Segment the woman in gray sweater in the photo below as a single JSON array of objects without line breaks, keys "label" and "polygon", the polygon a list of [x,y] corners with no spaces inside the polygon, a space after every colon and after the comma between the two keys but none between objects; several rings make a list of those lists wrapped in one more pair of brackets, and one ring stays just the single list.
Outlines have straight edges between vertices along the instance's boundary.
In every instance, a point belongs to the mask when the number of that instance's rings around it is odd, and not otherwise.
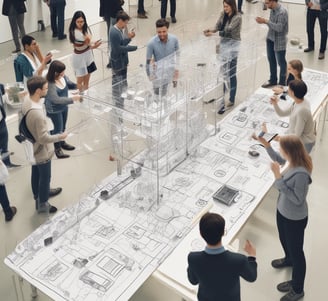
[{"label": "woman in gray sweater", "polygon": [[[220,45],[217,46],[217,52],[221,70],[225,82],[224,91],[229,90],[230,92],[228,107],[234,106],[237,87],[237,60],[241,38],[240,34],[242,21],[241,15],[237,12],[236,0],[223,0],[223,10],[213,30],[208,29],[204,31],[205,36],[210,36],[217,32],[221,38]],[[222,115],[225,111],[225,103],[220,104],[218,113]]]},{"label": "woman in gray sweater", "polygon": [[[280,300],[284,301],[297,300],[304,296],[304,282],[306,270],[306,262],[303,247],[305,230],[308,220],[308,207],[306,199],[309,187],[311,183],[312,161],[299,137],[295,135],[288,135],[280,137],[280,154],[274,151],[268,142],[261,138],[258,139],[266,148],[269,155],[275,161],[270,165],[275,178],[274,186],[278,189],[279,193],[276,218],[280,241],[285,254],[283,258],[272,260],[272,267],[277,268],[292,267],[292,279],[278,284],[277,288],[279,291],[288,293]],[[287,161],[289,165],[283,176],[280,171],[280,165]]]}]

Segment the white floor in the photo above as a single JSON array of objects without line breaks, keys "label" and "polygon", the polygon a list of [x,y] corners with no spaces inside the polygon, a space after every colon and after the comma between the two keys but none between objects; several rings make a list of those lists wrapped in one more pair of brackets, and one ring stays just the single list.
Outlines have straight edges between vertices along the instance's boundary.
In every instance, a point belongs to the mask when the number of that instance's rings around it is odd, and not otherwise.
[{"label": "white floor", "polygon": [[[3,263],[3,258],[14,249],[15,245],[45,221],[46,217],[36,214],[34,208],[34,203],[30,188],[30,167],[26,165],[18,169],[10,170],[10,179],[6,185],[12,205],[17,206],[18,212],[13,221],[5,224],[4,217],[0,215],[0,262],[0,301],[30,300],[30,286],[25,282],[19,282],[16,276]],[[324,231],[328,224],[326,216],[328,205],[325,198],[326,172],[328,165],[327,147],[328,134],[326,130],[318,141],[313,155],[314,163],[313,181],[308,198],[310,211],[308,228],[306,232],[305,247],[307,262],[307,272],[304,301],[325,300],[326,277],[324,272],[328,270],[328,261],[322,259],[328,246],[328,238]],[[276,190],[270,190],[261,204],[237,236],[242,246],[246,238],[253,241],[257,247],[259,271],[257,281],[252,284],[242,282],[242,300],[280,300],[281,294],[275,288],[276,284],[290,278],[289,271],[277,271],[272,269],[270,265],[271,260],[282,255],[275,225],[275,207],[277,195]],[[80,196],[107,175],[115,171],[116,164],[108,160],[108,151],[105,147],[95,147],[93,152],[74,152],[71,158],[63,160],[53,160],[52,187],[62,186],[64,192],[50,201],[59,208],[62,208],[78,200]],[[215,24],[222,1],[206,0],[201,1],[191,0],[177,0],[177,15],[178,23],[171,26],[170,31],[178,36],[182,46],[190,40],[201,35],[202,30]],[[253,86],[257,87],[268,78],[268,66],[265,56],[265,26],[258,26],[253,19],[258,15],[268,15],[268,11],[263,13],[261,3],[253,4],[244,1],[243,36],[248,37],[254,32],[253,42],[258,46],[256,55],[258,59]],[[145,4],[150,19],[142,20],[133,18],[132,22],[136,29],[137,36],[133,44],[144,46],[155,31],[154,22],[159,16],[160,2],[146,0]],[[168,301],[181,300],[182,299],[151,277],[136,293],[130,300],[137,301]],[[306,47],[305,19],[305,9],[303,5],[288,4],[289,14],[289,38],[299,38]],[[51,40],[51,32],[48,27],[46,32],[33,33],[44,51],[58,49],[57,58],[71,53],[71,46],[68,41]],[[15,81],[10,53],[13,48],[13,42],[0,44],[0,82],[6,83]],[[306,67],[324,71],[328,70],[328,57],[322,61],[317,60],[318,48],[314,53],[306,54],[300,50],[288,47],[287,60],[297,58],[301,59]],[[10,141],[10,150],[16,152],[11,161],[19,162],[22,157],[21,146],[13,139],[18,125],[9,121]],[[145,63],[145,48],[130,55],[130,69],[131,73]],[[101,66],[102,56],[97,52],[98,71],[92,77],[93,82],[105,76],[110,76],[110,71]],[[106,29],[104,22],[91,27],[95,37],[104,37]],[[238,77],[238,87],[243,87],[249,80],[244,73]],[[130,6],[131,17],[136,17],[136,6]],[[43,301],[51,299],[39,292],[38,300]],[[243,88],[239,88],[237,102],[242,101]],[[322,123],[322,119],[318,127],[320,136]],[[319,43],[318,32],[316,36],[317,47]],[[103,55],[105,65],[107,60]],[[15,113],[9,109],[10,114]],[[75,115],[73,111],[70,118]]]}]

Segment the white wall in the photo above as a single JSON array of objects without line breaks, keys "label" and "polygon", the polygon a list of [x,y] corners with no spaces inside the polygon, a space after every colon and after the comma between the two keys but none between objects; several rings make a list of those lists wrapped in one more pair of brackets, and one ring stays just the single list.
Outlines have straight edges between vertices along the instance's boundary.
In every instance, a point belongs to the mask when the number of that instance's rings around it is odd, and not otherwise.
[{"label": "white wall", "polygon": [[[27,8],[27,12],[25,15],[25,27],[26,33],[36,32],[38,27],[37,21],[43,17],[46,25],[50,25],[49,11],[48,6],[41,0],[27,0],[26,4]],[[89,26],[102,20],[99,17],[99,0],[66,0],[67,3],[65,13],[65,19],[70,19],[73,15],[76,10],[82,10],[86,15]],[[8,17],[1,15],[0,18],[0,43],[13,39],[12,38]],[[0,7],[2,11],[3,0],[0,0]]]}]

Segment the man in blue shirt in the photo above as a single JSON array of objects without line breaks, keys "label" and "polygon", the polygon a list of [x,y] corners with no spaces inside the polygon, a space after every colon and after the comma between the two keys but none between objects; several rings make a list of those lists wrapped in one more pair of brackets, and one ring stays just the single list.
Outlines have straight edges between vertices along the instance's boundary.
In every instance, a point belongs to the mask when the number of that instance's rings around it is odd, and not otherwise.
[{"label": "man in blue shirt", "polygon": [[177,68],[179,59],[179,43],[177,37],[168,33],[169,22],[164,19],[160,19],[156,21],[156,28],[157,34],[147,43],[146,66],[146,71],[149,78],[152,81],[155,95],[159,96],[159,98],[166,95],[169,83],[172,82],[174,87],[176,86],[179,72]]},{"label": "man in blue shirt", "polygon": [[240,277],[250,282],[254,282],[257,277],[256,249],[247,239],[244,249],[249,256],[231,252],[225,249],[222,245],[221,239],[224,234],[225,228],[225,221],[223,217],[215,213],[206,213],[201,219],[199,225],[200,233],[207,245],[204,251],[198,252],[191,252],[188,256],[188,267],[187,271],[189,281],[195,285],[199,284],[198,295],[198,301],[240,301]]}]

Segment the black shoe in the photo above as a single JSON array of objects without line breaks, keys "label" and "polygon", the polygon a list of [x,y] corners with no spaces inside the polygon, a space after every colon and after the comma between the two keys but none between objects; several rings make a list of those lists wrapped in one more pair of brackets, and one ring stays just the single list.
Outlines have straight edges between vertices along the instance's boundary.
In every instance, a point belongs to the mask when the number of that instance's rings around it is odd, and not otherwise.
[{"label": "black shoe", "polygon": [[238,10],[239,15],[240,14],[244,14],[245,13],[241,10]]},{"label": "black shoe", "polygon": [[174,17],[171,17],[171,21],[172,23],[176,23],[177,21],[178,20]]},{"label": "black shoe", "polygon": [[106,66],[106,68],[110,69],[111,68],[112,68],[110,60],[109,62]]},{"label": "black shoe", "polygon": [[296,293],[292,288],[291,290],[279,300],[284,301],[296,301],[304,297],[304,291],[300,293]]},{"label": "black shoe", "polygon": [[140,14],[142,13],[138,13],[137,18],[143,19],[147,19],[148,18],[145,13]]},{"label": "black shoe", "polygon": [[39,30],[40,31],[45,31],[45,25],[43,20],[38,20]]},{"label": "black shoe", "polygon": [[16,54],[22,51],[20,50],[22,49],[14,49],[16,50],[12,51],[12,54]]},{"label": "black shoe", "polygon": [[57,33],[53,33],[52,36],[52,38],[57,38],[58,36],[58,34]]},{"label": "black shoe", "polygon": [[63,40],[67,39],[67,35],[65,33],[63,36],[59,36],[58,39],[59,40]]},{"label": "black shoe", "polygon": [[69,144],[64,141],[64,142],[61,143],[61,148],[68,151],[72,151],[75,150],[75,147]]},{"label": "black shoe", "polygon": [[55,148],[55,153],[58,159],[62,159],[69,158],[70,156],[66,154],[64,154],[62,149],[61,148],[57,148],[56,150]]},{"label": "black shoe", "polygon": [[56,188],[50,188],[49,194],[49,198],[54,197],[61,193],[62,192],[62,188],[60,187]]},{"label": "black shoe", "polygon": [[269,81],[267,81],[260,86],[263,88],[270,88],[277,85],[277,83],[273,83]]},{"label": "black shoe", "polygon": [[277,290],[281,292],[289,292],[292,288],[291,281],[284,281],[286,282],[279,283],[277,286]]},{"label": "black shoe", "polygon": [[5,215],[5,221],[7,222],[11,221],[16,214],[17,212],[17,208],[13,206],[9,208],[11,208],[11,213]]},{"label": "black shoe", "polygon": [[325,53],[321,52],[320,51],[318,58],[320,60],[325,58]]},{"label": "black shoe", "polygon": [[54,206],[53,206],[47,202],[43,203],[41,203],[37,211],[39,212],[37,213],[53,213],[57,212],[57,208]]},{"label": "black shoe", "polygon": [[11,163],[11,162],[5,165],[9,168],[14,168],[19,167],[22,165]]},{"label": "black shoe", "polygon": [[220,114],[220,115],[225,113],[225,107],[224,106],[220,108],[217,113]]},{"label": "black shoe", "polygon": [[314,48],[311,48],[309,47],[305,49],[304,50],[305,53],[314,51]]},{"label": "black shoe", "polygon": [[271,262],[272,267],[277,269],[286,267],[290,267],[293,265],[287,260],[285,259],[287,258],[279,258],[281,259],[276,259]]}]

